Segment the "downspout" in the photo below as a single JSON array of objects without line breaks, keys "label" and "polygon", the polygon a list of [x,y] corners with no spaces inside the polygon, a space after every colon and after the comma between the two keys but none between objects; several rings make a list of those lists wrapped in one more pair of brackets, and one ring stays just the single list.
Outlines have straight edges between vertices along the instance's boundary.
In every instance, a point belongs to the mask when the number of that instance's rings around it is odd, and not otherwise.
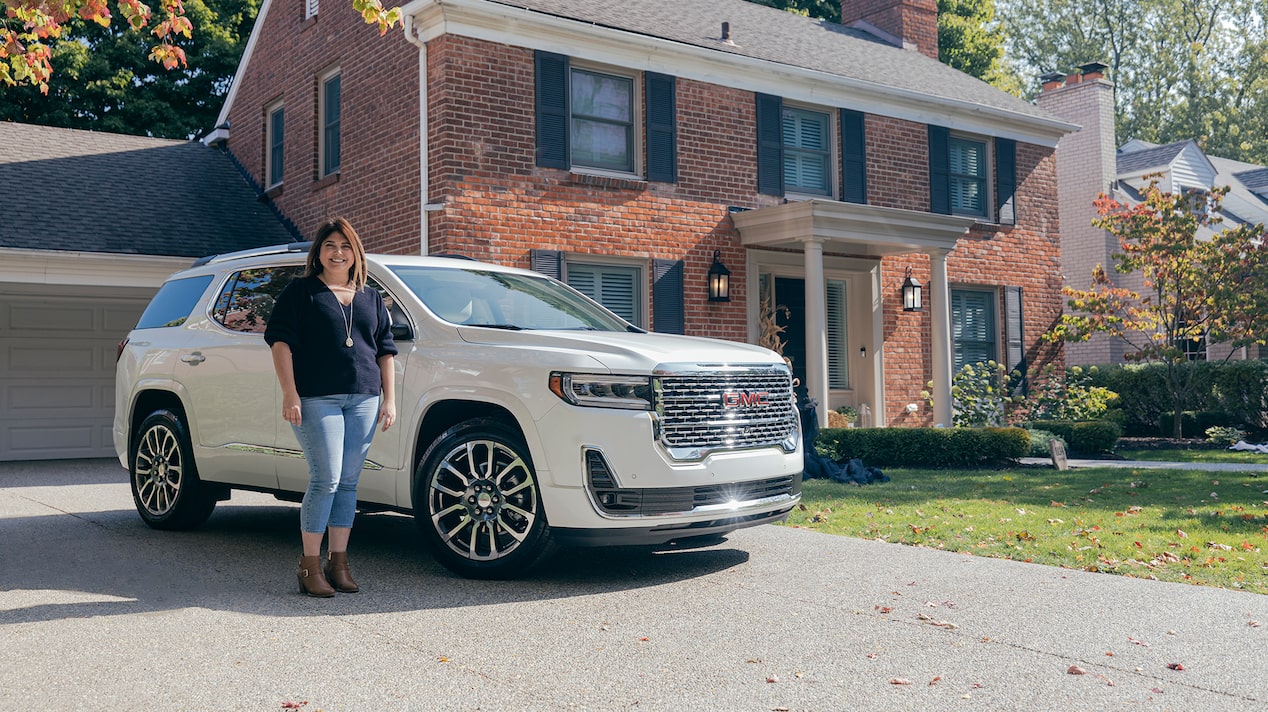
[{"label": "downspout", "polygon": [[404,29],[407,39],[419,48],[419,129],[420,133],[419,148],[420,202],[419,201],[420,234],[419,255],[426,256],[429,252],[428,238],[429,234],[428,211],[442,206],[433,206],[429,203],[428,108],[428,81],[427,50],[425,41],[421,38],[419,30],[415,24],[413,14],[404,14]]}]

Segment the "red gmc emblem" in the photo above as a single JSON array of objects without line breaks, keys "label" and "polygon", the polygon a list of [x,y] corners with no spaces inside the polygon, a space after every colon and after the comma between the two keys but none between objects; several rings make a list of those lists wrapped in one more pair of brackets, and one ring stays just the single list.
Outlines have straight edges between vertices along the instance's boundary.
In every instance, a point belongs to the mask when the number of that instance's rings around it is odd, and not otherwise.
[{"label": "red gmc emblem", "polygon": [[769,392],[762,391],[754,392],[744,391],[746,392],[727,392],[722,395],[722,404],[724,408],[734,408],[758,406],[770,405],[769,396]]}]

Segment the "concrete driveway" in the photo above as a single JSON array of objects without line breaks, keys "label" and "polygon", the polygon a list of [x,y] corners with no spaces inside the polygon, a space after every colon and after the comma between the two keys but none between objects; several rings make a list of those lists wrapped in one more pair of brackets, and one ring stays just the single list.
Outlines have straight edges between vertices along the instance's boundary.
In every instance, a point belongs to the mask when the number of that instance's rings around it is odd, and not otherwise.
[{"label": "concrete driveway", "polygon": [[0,709],[11,710],[754,710],[1262,710],[1268,707],[1268,596],[1064,570],[767,526],[737,533],[721,547],[687,551],[582,550],[566,552],[531,580],[477,583],[453,577],[421,551],[412,519],[392,514],[360,515],[350,555],[363,592],[316,600],[295,593],[298,507],[255,494],[237,493],[196,533],[165,533],[147,529],[133,510],[124,473],[113,460],[0,464]]}]

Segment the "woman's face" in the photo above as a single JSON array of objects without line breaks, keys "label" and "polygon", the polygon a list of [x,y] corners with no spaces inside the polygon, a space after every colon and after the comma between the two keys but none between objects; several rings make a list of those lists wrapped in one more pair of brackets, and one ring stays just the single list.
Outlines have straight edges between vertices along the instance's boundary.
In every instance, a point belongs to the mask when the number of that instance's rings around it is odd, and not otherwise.
[{"label": "woman's face", "polygon": [[334,232],[324,239],[321,245],[319,256],[320,263],[324,271],[334,274],[348,274],[354,265],[355,259],[351,243],[342,233]]}]

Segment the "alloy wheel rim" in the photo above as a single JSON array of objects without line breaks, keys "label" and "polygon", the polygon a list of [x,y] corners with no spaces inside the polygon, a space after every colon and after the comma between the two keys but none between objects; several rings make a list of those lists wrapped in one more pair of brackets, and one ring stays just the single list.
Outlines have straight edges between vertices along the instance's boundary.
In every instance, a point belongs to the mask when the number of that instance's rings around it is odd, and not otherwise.
[{"label": "alloy wheel rim", "polygon": [[162,516],[170,512],[178,496],[183,479],[183,462],[175,433],[165,426],[155,426],[146,431],[138,446],[135,458],[134,479],[139,500],[146,511],[155,516]]},{"label": "alloy wheel rim", "polygon": [[449,452],[431,474],[428,490],[429,513],[433,528],[450,550],[467,559],[475,561],[491,561],[507,556],[522,544],[540,515],[540,506],[532,472],[522,456],[504,444],[486,439],[462,443]]}]

